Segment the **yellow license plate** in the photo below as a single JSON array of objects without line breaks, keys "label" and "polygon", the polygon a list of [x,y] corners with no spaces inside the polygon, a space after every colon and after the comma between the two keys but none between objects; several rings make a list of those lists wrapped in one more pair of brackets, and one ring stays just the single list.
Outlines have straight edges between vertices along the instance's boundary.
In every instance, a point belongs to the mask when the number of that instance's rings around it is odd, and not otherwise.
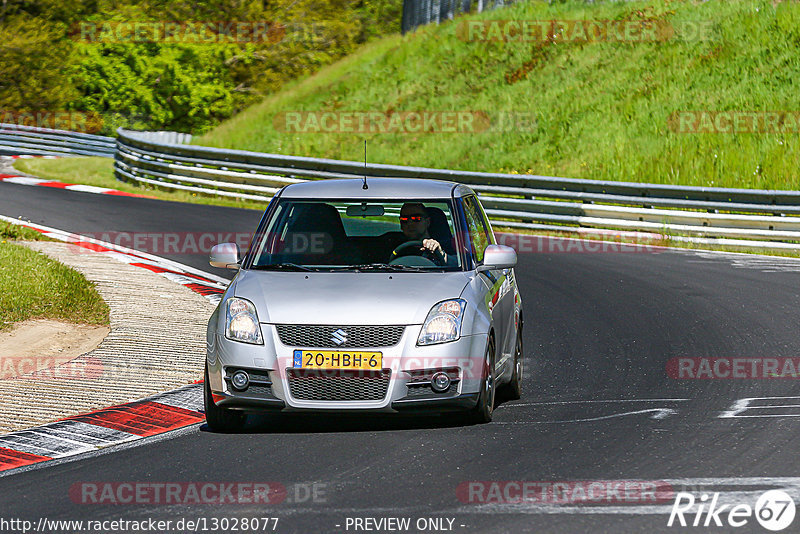
[{"label": "yellow license plate", "polygon": [[334,351],[302,350],[295,350],[293,353],[293,367],[307,369],[343,369],[366,370],[382,370],[382,352],[356,352]]}]

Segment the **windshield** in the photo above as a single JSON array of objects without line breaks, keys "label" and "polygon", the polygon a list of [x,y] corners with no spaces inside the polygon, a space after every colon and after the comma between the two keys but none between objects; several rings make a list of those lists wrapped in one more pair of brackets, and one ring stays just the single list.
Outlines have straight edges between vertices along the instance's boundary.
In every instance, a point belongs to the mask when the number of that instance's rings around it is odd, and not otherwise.
[{"label": "windshield", "polygon": [[351,200],[327,200],[323,201],[282,199],[278,203],[257,245],[250,268],[266,270],[390,270],[416,272],[436,270],[460,270],[462,263],[457,242],[451,201],[384,200],[357,201]]}]

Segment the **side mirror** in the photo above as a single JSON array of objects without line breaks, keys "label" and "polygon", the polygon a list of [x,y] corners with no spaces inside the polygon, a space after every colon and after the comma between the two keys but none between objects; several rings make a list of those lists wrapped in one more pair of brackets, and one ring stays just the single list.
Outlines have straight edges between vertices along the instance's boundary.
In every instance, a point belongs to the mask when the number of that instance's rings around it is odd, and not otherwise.
[{"label": "side mirror", "polygon": [[482,264],[477,267],[477,272],[481,272],[491,270],[497,270],[513,268],[517,262],[517,255],[515,250],[511,247],[503,245],[493,245],[486,246],[484,253],[484,259]]},{"label": "side mirror", "polygon": [[214,267],[233,269],[238,269],[240,261],[240,253],[238,245],[234,243],[222,243],[212,247],[210,254],[210,265]]}]

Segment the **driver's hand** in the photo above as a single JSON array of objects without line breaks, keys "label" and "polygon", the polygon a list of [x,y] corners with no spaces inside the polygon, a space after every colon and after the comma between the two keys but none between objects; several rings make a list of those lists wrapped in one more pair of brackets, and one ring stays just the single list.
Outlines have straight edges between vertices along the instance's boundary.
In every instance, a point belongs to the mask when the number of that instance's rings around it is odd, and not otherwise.
[{"label": "driver's hand", "polygon": [[446,260],[446,254],[437,240],[433,239],[424,239],[422,242],[424,248],[428,250],[433,253],[436,253]]}]

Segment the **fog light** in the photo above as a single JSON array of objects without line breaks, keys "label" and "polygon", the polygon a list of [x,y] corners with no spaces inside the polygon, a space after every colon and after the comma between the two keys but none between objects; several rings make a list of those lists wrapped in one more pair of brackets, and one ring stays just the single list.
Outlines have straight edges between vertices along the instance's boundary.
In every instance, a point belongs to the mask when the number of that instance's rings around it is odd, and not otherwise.
[{"label": "fog light", "polygon": [[247,389],[249,382],[249,377],[247,373],[242,370],[238,370],[233,374],[231,378],[231,382],[234,388],[241,391]]},{"label": "fog light", "polygon": [[447,391],[450,388],[451,380],[447,373],[441,372],[437,372],[432,376],[431,381],[431,387],[435,392],[440,393]]}]

